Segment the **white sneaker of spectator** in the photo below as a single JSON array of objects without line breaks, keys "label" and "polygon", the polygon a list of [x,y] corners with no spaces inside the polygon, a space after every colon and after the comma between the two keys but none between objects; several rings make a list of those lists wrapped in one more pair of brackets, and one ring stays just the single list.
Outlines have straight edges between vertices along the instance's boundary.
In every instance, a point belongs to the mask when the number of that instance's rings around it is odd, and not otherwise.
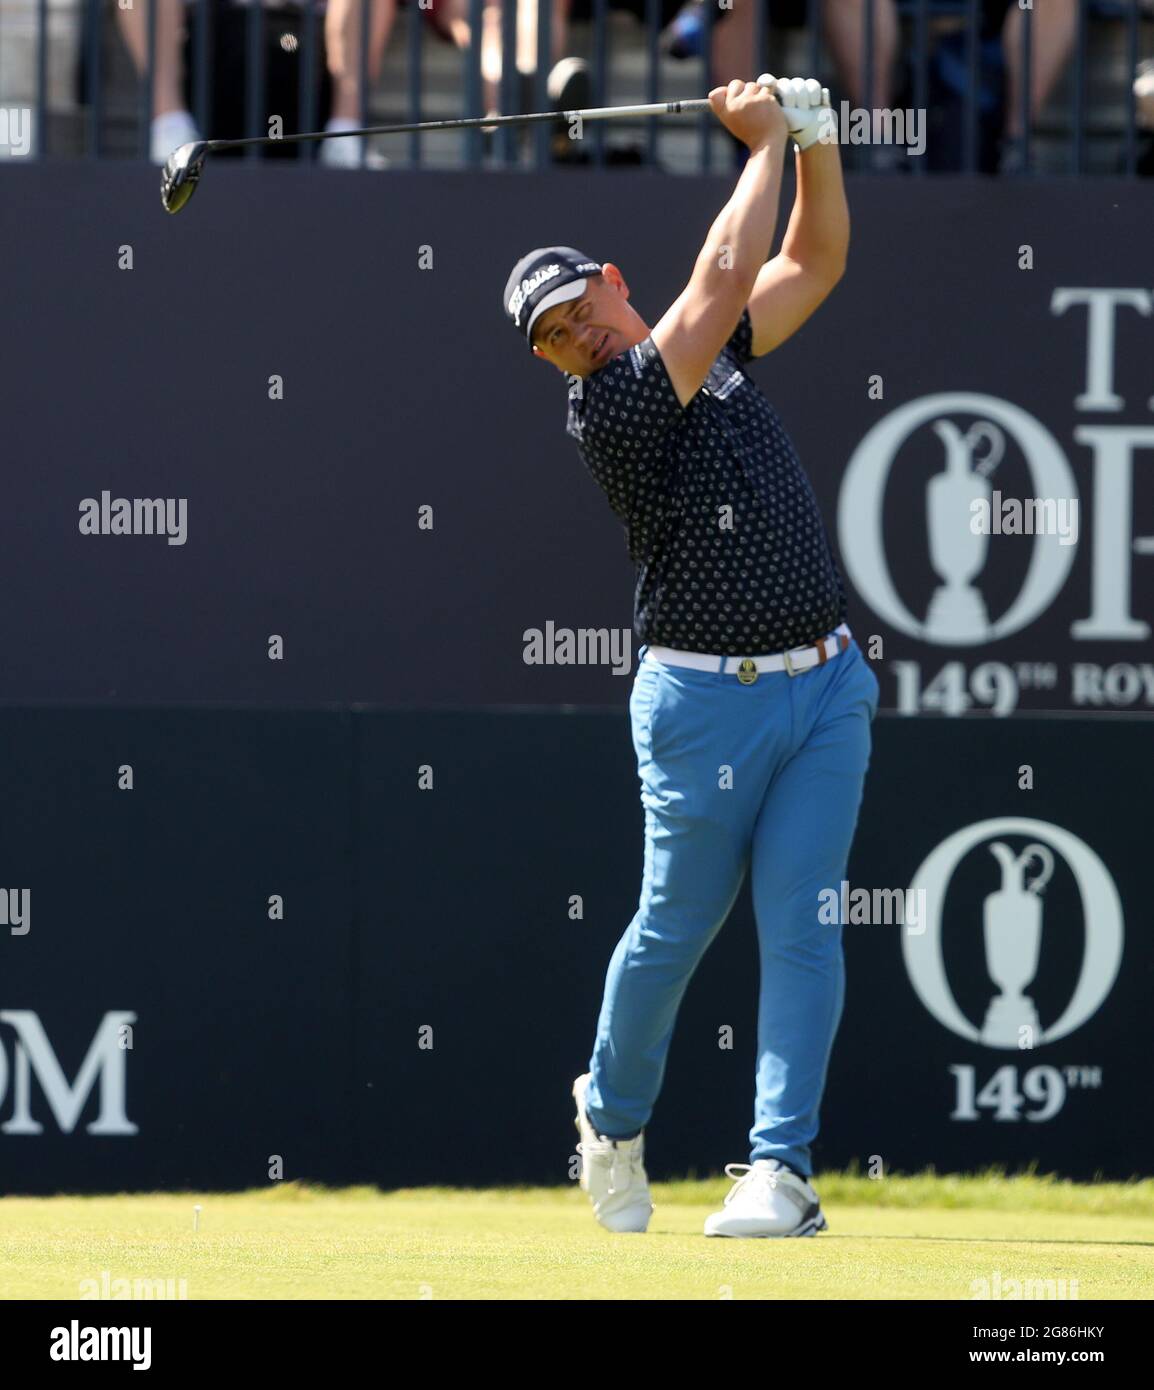
[{"label": "white sneaker of spectator", "polygon": [[[366,137],[348,136],[343,138],[323,141],[320,147],[320,162],[328,168],[357,169],[364,167],[370,169],[382,169],[388,167],[388,160],[370,148],[364,155],[364,161],[362,166],[362,155]],[[333,117],[326,123],[325,131],[335,133],[360,129],[359,122],[350,118]]]},{"label": "white sneaker of spectator", "polygon": [[202,136],[192,115],[186,110],[164,112],[152,120],[150,134],[150,156],[153,163],[163,165],[171,153],[182,145],[201,140]]}]

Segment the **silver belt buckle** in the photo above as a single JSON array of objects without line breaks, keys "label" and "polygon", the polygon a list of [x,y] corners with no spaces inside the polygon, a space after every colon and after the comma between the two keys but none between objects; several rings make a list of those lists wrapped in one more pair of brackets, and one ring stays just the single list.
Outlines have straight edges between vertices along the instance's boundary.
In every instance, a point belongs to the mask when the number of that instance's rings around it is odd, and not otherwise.
[{"label": "silver belt buckle", "polygon": [[[792,663],[790,651],[785,651],[783,655],[786,670],[791,678],[805,673],[810,667],[795,669]],[[804,651],[808,649],[808,647],[794,650]]]}]

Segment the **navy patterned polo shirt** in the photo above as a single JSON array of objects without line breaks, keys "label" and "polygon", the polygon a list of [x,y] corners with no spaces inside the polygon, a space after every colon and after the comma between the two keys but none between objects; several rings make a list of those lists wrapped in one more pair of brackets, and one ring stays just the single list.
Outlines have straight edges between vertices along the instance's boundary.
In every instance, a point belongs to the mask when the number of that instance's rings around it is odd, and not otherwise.
[{"label": "navy patterned polo shirt", "polygon": [[775,653],[806,645],[832,632],[845,618],[845,594],[810,483],[775,409],[742,368],[752,357],[752,327],[748,307],[698,393],[682,408],[656,345],[649,337],[585,378],[570,375],[567,432],[577,443],[585,464],[625,526],[628,551],[637,571],[633,624],[640,643],[735,656]]}]

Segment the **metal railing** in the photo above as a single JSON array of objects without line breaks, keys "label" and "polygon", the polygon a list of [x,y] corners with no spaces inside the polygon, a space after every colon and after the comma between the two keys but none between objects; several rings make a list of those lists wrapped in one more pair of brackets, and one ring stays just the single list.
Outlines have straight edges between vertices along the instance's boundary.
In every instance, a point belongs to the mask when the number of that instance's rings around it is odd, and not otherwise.
[{"label": "metal railing", "polygon": [[[722,25],[747,40],[739,76],[751,78],[763,70],[819,76],[832,90],[849,169],[896,173],[1153,173],[1154,94],[1140,99],[1136,78],[1154,51],[1154,0],[1037,0],[990,6],[979,0],[808,0],[791,8],[797,23],[782,27],[774,0],[695,0],[675,14],[672,0],[573,0],[564,40],[556,45],[552,2],[490,0],[499,10],[499,103],[487,105],[481,34],[487,0],[327,0],[327,4],[360,6],[354,59],[362,124],[487,115],[490,110],[550,109],[549,76],[559,51],[585,59],[591,103],[597,106],[700,96],[724,79]],[[38,158],[148,157],[159,55],[159,6],[180,2],[186,34],[179,48],[188,109],[203,135],[267,135],[274,79],[285,132],[322,128],[327,117],[326,0],[299,0],[276,7],[211,0],[127,0],[144,8],[143,58],[130,63],[120,0],[0,0],[0,154]],[[742,153],[707,114],[695,122],[647,120],[635,129],[596,124],[568,151],[564,126],[406,138],[387,145],[388,162],[401,167],[543,167],[566,158],[598,166],[622,160],[684,172],[709,171]],[[396,4],[395,20],[379,77],[370,82],[370,27],[379,6]],[[518,23],[536,14],[536,68],[528,78],[517,71]],[[221,129],[216,118],[228,97],[244,129]],[[926,138],[923,153],[910,153],[909,129],[920,120]],[[855,144],[847,133],[865,112],[868,138]],[[442,34],[451,17],[469,33],[448,42]],[[906,139],[888,139],[896,127],[885,116],[904,115]],[[846,15],[858,26],[847,38]]]}]

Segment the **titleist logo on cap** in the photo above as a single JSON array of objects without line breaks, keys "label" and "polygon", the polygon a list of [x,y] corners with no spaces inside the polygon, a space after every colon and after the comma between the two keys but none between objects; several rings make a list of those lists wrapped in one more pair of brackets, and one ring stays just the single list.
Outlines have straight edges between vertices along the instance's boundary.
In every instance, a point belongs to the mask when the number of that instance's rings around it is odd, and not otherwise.
[{"label": "titleist logo on cap", "polygon": [[508,308],[509,312],[514,318],[516,324],[520,327],[520,315],[526,299],[540,286],[560,273],[561,265],[554,263],[539,270],[530,277],[523,279],[511,297]]},{"label": "titleist logo on cap", "polygon": [[563,273],[567,273],[570,279],[602,270],[601,263],[594,261],[586,261],[574,266],[556,262],[539,268],[530,276],[523,279],[511,295],[507,308],[517,327],[521,326],[522,312],[528,299],[533,297],[538,289]]}]

